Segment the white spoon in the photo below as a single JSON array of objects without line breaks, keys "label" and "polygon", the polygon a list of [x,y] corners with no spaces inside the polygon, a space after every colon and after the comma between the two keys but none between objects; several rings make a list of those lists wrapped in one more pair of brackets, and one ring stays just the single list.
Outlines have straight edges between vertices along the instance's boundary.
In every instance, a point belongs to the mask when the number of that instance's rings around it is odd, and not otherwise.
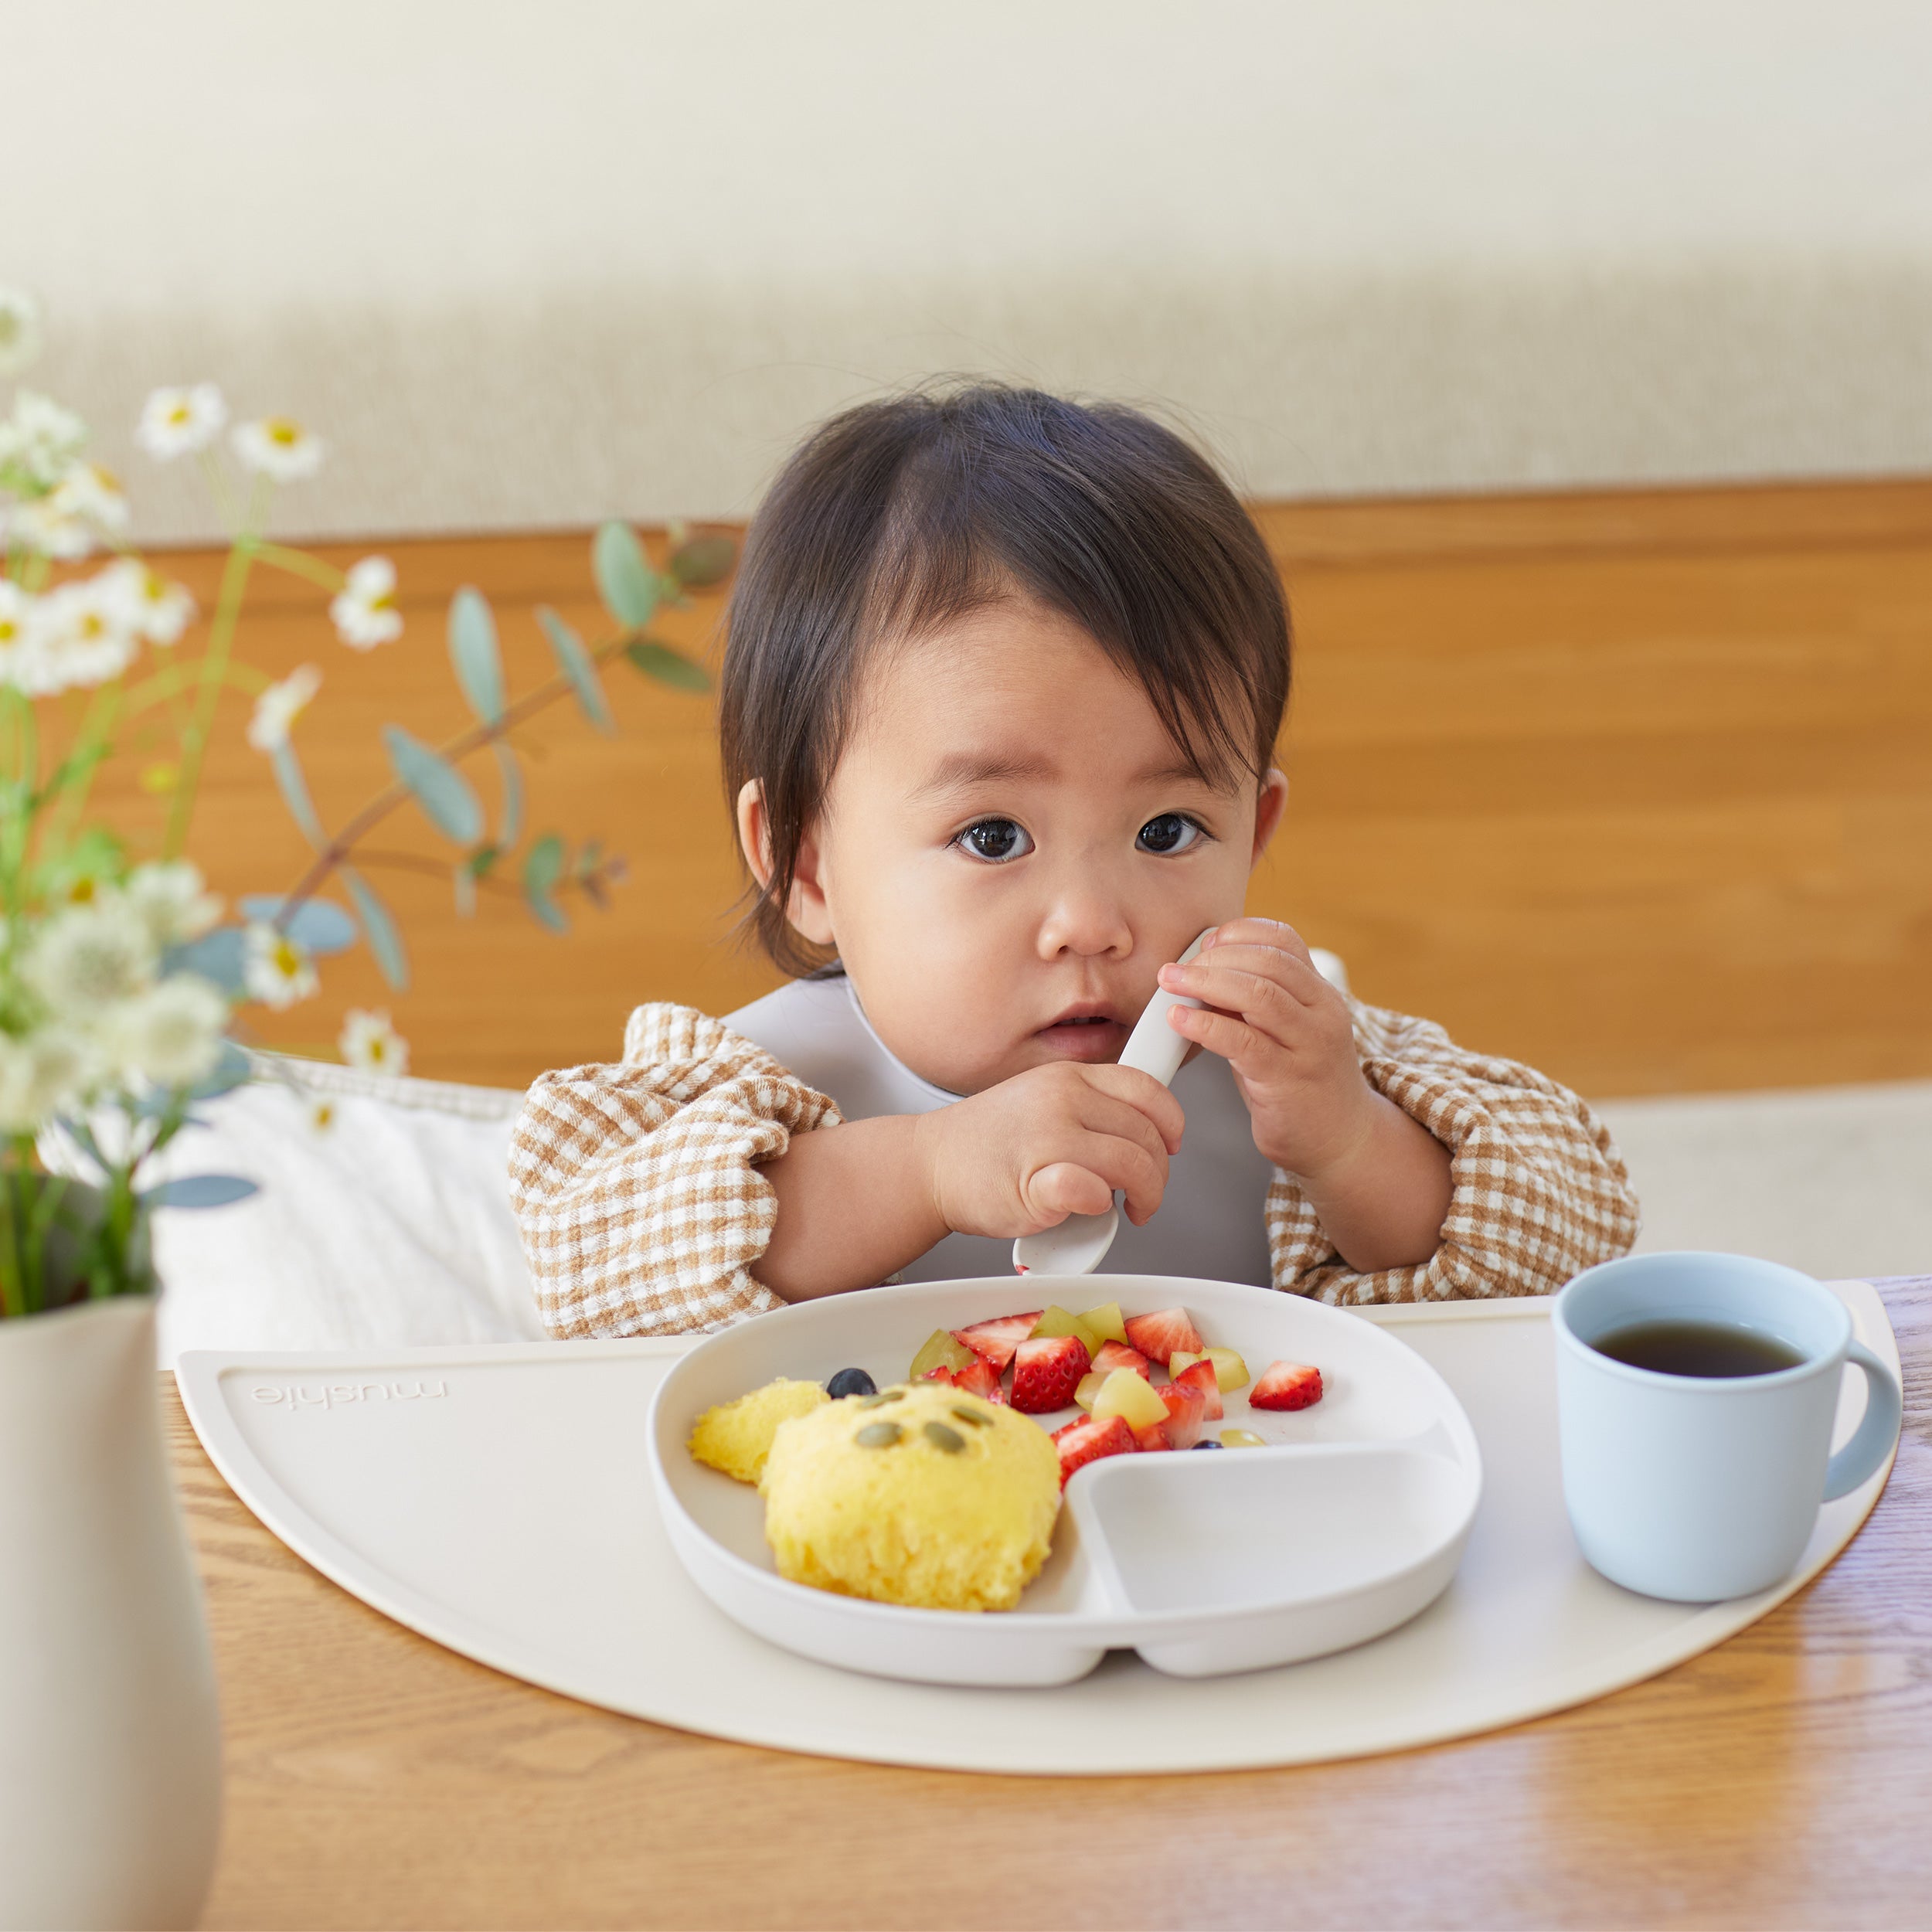
[{"label": "white spoon", "polygon": [[[1012,1264],[1017,1274],[1086,1274],[1097,1270],[1117,1235],[1120,1223],[1118,1198],[1103,1214],[1070,1216],[1053,1227],[1015,1240]],[[1175,1005],[1199,1007],[1202,1002],[1158,988],[1135,1025],[1117,1063],[1150,1074],[1166,1087],[1178,1072],[1191,1043],[1167,1022],[1167,1012]],[[1202,933],[1181,956],[1179,964],[1191,963],[1213,928]]]}]

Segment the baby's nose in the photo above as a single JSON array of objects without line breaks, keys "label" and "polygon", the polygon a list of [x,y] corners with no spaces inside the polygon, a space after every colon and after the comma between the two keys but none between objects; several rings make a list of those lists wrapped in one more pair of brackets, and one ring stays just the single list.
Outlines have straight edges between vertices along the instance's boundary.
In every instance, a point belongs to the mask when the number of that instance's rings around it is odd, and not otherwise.
[{"label": "baby's nose", "polygon": [[1068,954],[1083,957],[1128,954],[1133,948],[1132,934],[1124,904],[1111,893],[1076,886],[1060,892],[1041,923],[1038,946],[1042,959],[1049,961]]}]

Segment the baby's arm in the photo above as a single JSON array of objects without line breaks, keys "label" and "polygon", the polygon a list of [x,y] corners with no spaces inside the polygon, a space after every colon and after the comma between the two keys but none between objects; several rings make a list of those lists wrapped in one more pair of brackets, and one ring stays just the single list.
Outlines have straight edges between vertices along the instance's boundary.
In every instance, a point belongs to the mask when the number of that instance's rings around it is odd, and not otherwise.
[{"label": "baby's arm", "polygon": [[1274,1166],[1294,1178],[1337,1251],[1353,1270],[1366,1273],[1425,1264],[1437,1248],[1452,1194],[1450,1151],[1429,1131],[1372,1088],[1361,1069],[1348,1002],[1317,972],[1306,946],[1291,927],[1269,920],[1243,919],[1216,930],[1192,963],[1162,969],[1163,986],[1204,1002],[1200,1008],[1173,1007],[1169,1022],[1188,1038],[1228,1060],[1250,1114],[1257,1148]]},{"label": "baby's arm", "polygon": [[1128,1068],[1063,1063],[1032,1070],[930,1114],[848,1122],[796,1135],[762,1170],[777,1199],[777,1217],[768,1247],[752,1271],[764,1286],[791,1302],[876,1284],[923,1253],[950,1231],[1013,1238],[1056,1225],[1068,1214],[1103,1213],[1119,1189],[1130,1220],[1142,1225],[1161,1204],[1169,1156],[1179,1146],[1182,1124],[1180,1107],[1156,1080]]}]

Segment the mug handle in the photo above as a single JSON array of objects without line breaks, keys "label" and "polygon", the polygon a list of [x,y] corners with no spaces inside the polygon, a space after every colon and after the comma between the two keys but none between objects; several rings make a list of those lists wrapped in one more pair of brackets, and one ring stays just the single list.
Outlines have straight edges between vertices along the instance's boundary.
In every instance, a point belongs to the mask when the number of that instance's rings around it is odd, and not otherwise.
[{"label": "mug handle", "polygon": [[1902,1420],[1902,1397],[1900,1383],[1889,1367],[1868,1348],[1854,1338],[1848,1349],[1847,1366],[1855,1366],[1864,1372],[1867,1385],[1867,1402],[1862,1420],[1851,1440],[1832,1458],[1827,1468],[1823,1500],[1828,1502],[1842,1497],[1869,1479],[1890,1454],[1899,1434]]}]

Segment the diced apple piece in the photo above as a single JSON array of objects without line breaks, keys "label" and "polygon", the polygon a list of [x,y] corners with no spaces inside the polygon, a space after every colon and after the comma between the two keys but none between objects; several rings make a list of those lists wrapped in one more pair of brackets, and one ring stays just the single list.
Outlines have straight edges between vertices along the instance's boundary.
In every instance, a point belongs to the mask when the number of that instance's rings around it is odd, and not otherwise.
[{"label": "diced apple piece", "polygon": [[1080,1338],[1090,1359],[1098,1354],[1104,1338],[1096,1334],[1082,1318],[1059,1306],[1049,1306],[1041,1315],[1032,1332],[1032,1338],[1056,1338],[1071,1335]]},{"label": "diced apple piece", "polygon": [[1206,1352],[1195,1353],[1177,1349],[1170,1358],[1168,1365],[1171,1376],[1178,1376],[1196,1362],[1206,1359]]},{"label": "diced apple piece", "polygon": [[1127,1337],[1124,1321],[1118,1303],[1114,1302],[1083,1311],[1077,1318],[1090,1328],[1101,1342],[1111,1340],[1127,1346]]},{"label": "diced apple piece", "polygon": [[1225,1448],[1233,1448],[1267,1446],[1266,1439],[1253,1431],[1241,1428],[1226,1428],[1220,1432],[1219,1440]]},{"label": "diced apple piece", "polygon": [[1101,1388],[1107,1378],[1107,1372],[1096,1370],[1083,1377],[1076,1391],[1076,1401],[1081,1408],[1090,1413]]},{"label": "diced apple piece", "polygon": [[1232,1349],[1210,1346],[1205,1352],[1213,1365],[1218,1386],[1224,1393],[1243,1386],[1249,1381],[1249,1372],[1241,1356]]},{"label": "diced apple piece", "polygon": [[1111,1371],[1094,1400],[1092,1413],[1097,1420],[1114,1414],[1121,1415],[1136,1433],[1167,1422],[1169,1411],[1161,1395],[1131,1368]]},{"label": "diced apple piece", "polygon": [[906,1379],[916,1382],[927,1378],[935,1369],[942,1367],[956,1373],[970,1366],[978,1359],[972,1349],[959,1342],[950,1332],[940,1328],[931,1334],[914,1356]]}]

